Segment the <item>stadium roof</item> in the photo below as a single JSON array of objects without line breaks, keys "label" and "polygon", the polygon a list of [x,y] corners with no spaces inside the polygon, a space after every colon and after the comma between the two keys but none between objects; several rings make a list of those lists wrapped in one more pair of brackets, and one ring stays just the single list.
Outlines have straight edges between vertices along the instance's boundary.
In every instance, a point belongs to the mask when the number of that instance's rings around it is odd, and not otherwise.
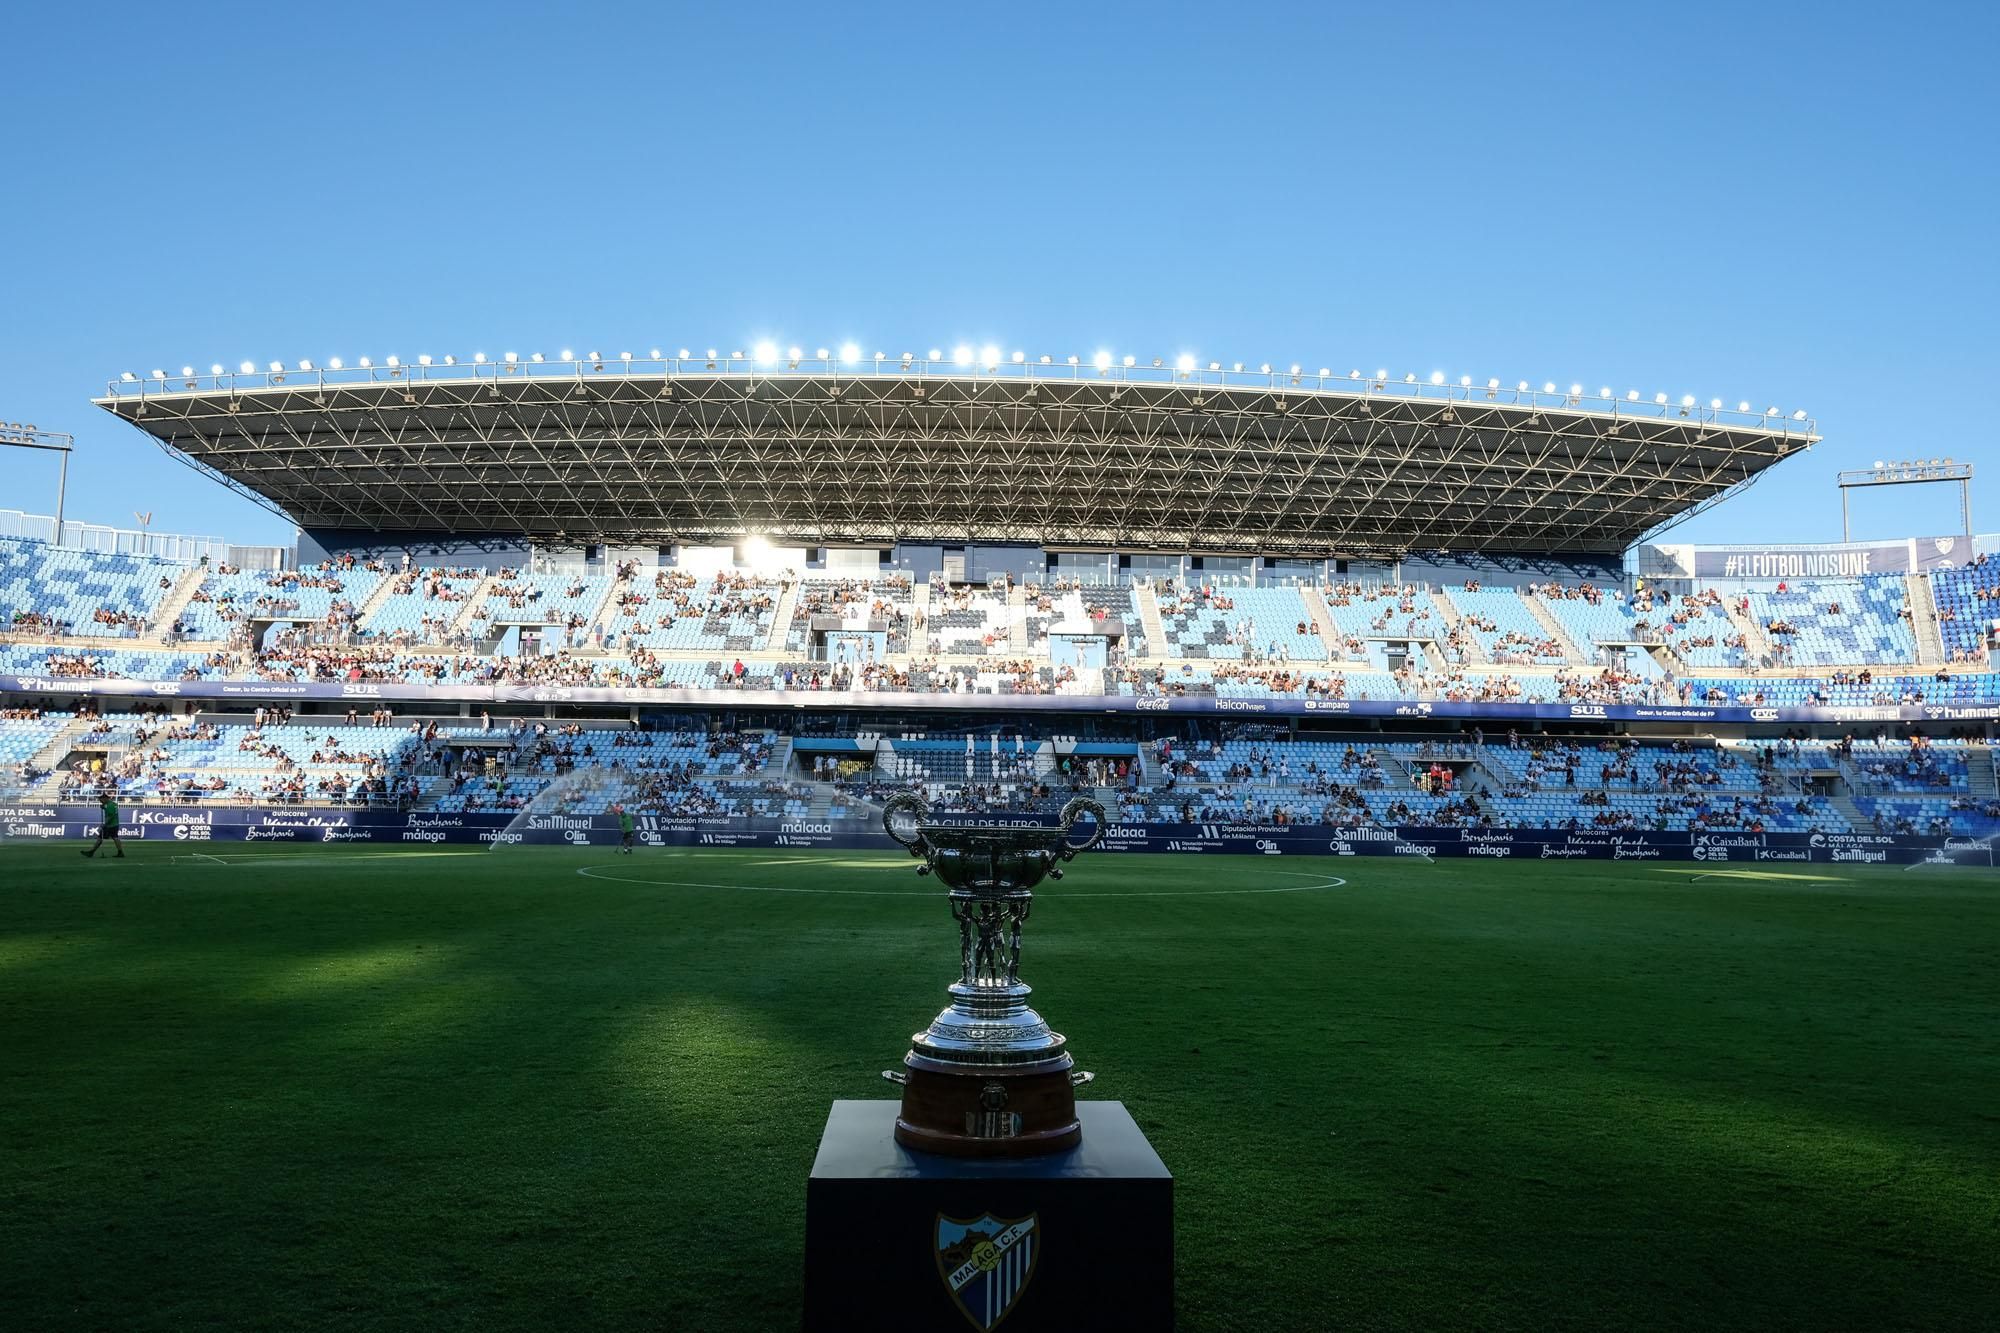
[{"label": "stadium roof", "polygon": [[725,542],[753,533],[810,546],[897,542],[1030,541],[1053,547],[1367,558],[1444,550],[1613,553],[1711,504],[1818,439],[1812,421],[1794,415],[1543,389],[1278,371],[1154,366],[806,359],[792,356],[297,368],[123,380],[96,401],[183,458],[307,528],[520,535],[546,541]]}]

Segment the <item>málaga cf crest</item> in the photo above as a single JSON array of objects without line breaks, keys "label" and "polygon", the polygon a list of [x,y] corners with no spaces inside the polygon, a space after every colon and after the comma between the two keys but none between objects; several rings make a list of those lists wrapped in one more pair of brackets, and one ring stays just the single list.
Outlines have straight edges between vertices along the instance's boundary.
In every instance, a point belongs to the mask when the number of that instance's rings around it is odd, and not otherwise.
[{"label": "m\u00e1laga cf crest", "polygon": [[1038,1247],[1037,1214],[1016,1220],[999,1219],[987,1214],[969,1221],[938,1215],[935,1237],[939,1273],[962,1312],[981,1333],[994,1328],[1014,1307],[1033,1272]]}]

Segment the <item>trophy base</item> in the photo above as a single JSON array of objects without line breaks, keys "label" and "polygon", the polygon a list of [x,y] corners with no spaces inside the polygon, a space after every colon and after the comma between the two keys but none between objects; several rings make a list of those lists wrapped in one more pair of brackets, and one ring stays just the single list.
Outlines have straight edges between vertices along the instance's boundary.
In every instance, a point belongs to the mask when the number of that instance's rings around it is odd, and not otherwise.
[{"label": "trophy base", "polygon": [[959,1157],[1008,1158],[1036,1156],[1075,1147],[1082,1138],[1074,1091],[1077,1079],[1067,1053],[1034,1072],[979,1067],[939,1068],[937,1062],[914,1055],[906,1060],[901,1106],[894,1125],[894,1140],[908,1149]]}]

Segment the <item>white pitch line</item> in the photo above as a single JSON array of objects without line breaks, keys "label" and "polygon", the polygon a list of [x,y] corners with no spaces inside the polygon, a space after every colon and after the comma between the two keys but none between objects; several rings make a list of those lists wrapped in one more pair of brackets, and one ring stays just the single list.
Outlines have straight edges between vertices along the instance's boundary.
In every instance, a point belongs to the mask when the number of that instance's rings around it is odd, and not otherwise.
[{"label": "white pitch line", "polygon": [[[919,889],[899,890],[857,890],[651,879],[596,873],[616,866],[591,866],[576,869],[577,875],[602,881],[627,883],[649,887],[688,887],[760,892],[836,896],[885,896],[916,899],[935,897],[933,892]],[[1274,871],[1265,873],[1292,875],[1317,881],[1306,885],[1235,889],[1134,891],[1130,892],[1070,892],[1062,890],[1044,890],[1058,899],[1075,898],[1234,896],[1307,892],[1321,889],[1343,887],[1349,882],[1343,877],[1320,877],[1301,872]]]}]

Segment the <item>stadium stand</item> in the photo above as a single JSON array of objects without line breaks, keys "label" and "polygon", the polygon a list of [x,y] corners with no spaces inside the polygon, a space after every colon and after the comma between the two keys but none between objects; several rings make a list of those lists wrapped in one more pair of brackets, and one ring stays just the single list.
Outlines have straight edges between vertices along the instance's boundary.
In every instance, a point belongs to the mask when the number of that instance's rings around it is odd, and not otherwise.
[{"label": "stadium stand", "polygon": [[1872,575],[1854,579],[1824,580],[1797,586],[1781,584],[1774,591],[1754,591],[1747,595],[1755,615],[1777,648],[1783,661],[1800,666],[1824,666],[1916,661],[1916,641],[1910,625],[1904,579],[1902,575]]},{"label": "stadium stand", "polygon": [[1980,557],[1967,566],[1937,571],[1930,576],[1942,643],[1949,661],[1955,663],[1979,660],[1983,656],[1990,631],[2000,623],[2000,562]]},{"label": "stadium stand", "polygon": [[0,538],[0,625],[15,631],[71,636],[137,638],[147,631],[161,602],[188,571],[188,567],[152,557],[108,554],[75,550],[24,539]]},{"label": "stadium stand", "polygon": [[1198,588],[1160,593],[1160,613],[1170,657],[1324,662],[1329,656],[1327,645],[1315,629],[1309,612],[1297,588]]}]

